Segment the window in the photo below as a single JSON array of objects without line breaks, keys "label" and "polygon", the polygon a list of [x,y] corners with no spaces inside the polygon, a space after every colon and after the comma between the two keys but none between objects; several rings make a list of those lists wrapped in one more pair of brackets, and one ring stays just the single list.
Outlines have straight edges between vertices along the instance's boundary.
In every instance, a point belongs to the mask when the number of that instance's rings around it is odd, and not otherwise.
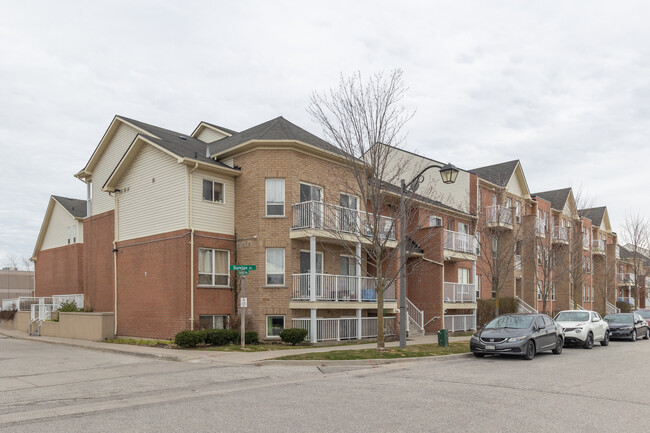
[{"label": "window", "polygon": [[455,230],[456,228],[455,221],[453,218],[449,217],[447,219],[447,230],[452,231],[457,231]]},{"label": "window", "polygon": [[480,232],[475,232],[475,241],[476,251],[476,255],[480,255],[481,245],[481,239]]},{"label": "window", "polygon": [[443,223],[443,221],[441,217],[433,215],[432,214],[429,218],[429,227],[442,227]]},{"label": "window", "polygon": [[71,226],[67,226],[67,243],[70,244],[71,242]]},{"label": "window", "polygon": [[76,243],[77,228],[76,225],[73,225],[72,228],[72,242],[75,243]]},{"label": "window", "polygon": [[556,300],[556,287],[555,283],[552,283],[551,296],[551,300],[554,301]]},{"label": "window", "polygon": [[224,203],[224,184],[220,182],[214,181],[207,179],[203,179],[203,200],[218,203]]},{"label": "window", "polygon": [[478,188],[477,193],[477,212],[480,212],[481,208],[481,199],[482,193],[481,195],[481,190],[482,189]]},{"label": "window", "polygon": [[270,179],[266,179],[266,216],[285,216],[285,211],[284,207],[285,201],[285,179]]},{"label": "window", "polygon": [[226,329],[228,324],[228,315],[199,315],[199,330],[208,329]]},{"label": "window", "polygon": [[538,316],[535,320],[535,325],[537,328],[538,329],[545,329],[546,327],[544,321],[541,316]]},{"label": "window", "polygon": [[285,316],[267,316],[266,337],[279,337],[280,333],[284,330],[285,322]]},{"label": "window", "polygon": [[491,240],[492,251],[493,253],[497,253],[498,247],[498,240],[496,236],[493,236]]},{"label": "window", "polygon": [[229,286],[229,251],[225,250],[207,249],[199,248],[199,285],[218,286]]},{"label": "window", "polygon": [[537,286],[537,300],[540,301],[542,300],[542,282],[540,281],[538,281]]},{"label": "window", "polygon": [[506,208],[510,209],[512,206],[512,200],[509,196],[506,201]]},{"label": "window", "polygon": [[285,252],[284,248],[266,248],[266,284],[270,286],[283,286],[285,283]]},{"label": "window", "polygon": [[537,261],[538,265],[542,265],[542,247],[543,246],[539,245],[537,247]]},{"label": "window", "polygon": [[353,233],[357,231],[358,201],[357,197],[344,193],[340,193],[340,216],[339,220],[340,226],[340,230],[346,232]]},{"label": "window", "polygon": [[481,275],[476,275],[476,298],[479,299],[481,298]]},{"label": "window", "polygon": [[543,319],[546,327],[555,325],[554,324],[553,320],[549,317],[545,315],[544,314]]},{"label": "window", "polygon": [[321,187],[301,182],[300,185],[300,202],[302,203],[312,201],[322,202],[323,198],[323,191]]}]

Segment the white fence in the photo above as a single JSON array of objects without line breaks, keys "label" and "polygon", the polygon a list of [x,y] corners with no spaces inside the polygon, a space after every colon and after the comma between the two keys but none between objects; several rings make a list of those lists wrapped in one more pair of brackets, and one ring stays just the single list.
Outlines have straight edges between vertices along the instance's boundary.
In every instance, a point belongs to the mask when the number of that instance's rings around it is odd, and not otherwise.
[{"label": "white fence", "polygon": [[[376,285],[376,277],[365,277],[338,275],[322,274],[316,273],[316,286],[314,289],[314,299],[318,301],[359,301],[376,302],[377,298]],[[293,279],[292,300],[308,300],[312,299],[311,274],[307,273],[301,274],[294,274]],[[384,300],[388,300],[392,301],[396,300],[395,283],[391,282],[384,292]]]},{"label": "white fence", "polygon": [[467,331],[476,329],[476,314],[470,315],[448,315],[444,316],[444,328],[445,328],[452,332],[461,331]]},{"label": "white fence", "polygon": [[407,298],[406,301],[408,318],[413,321],[416,326],[422,330],[424,330],[424,312],[418,308]]},{"label": "white fence", "polygon": [[[321,229],[366,236],[373,236],[372,228],[376,225],[380,236],[390,239],[395,239],[395,219],[388,217],[317,201],[309,201],[305,202],[292,204],[293,216],[292,229]],[[377,218],[377,224],[375,224],[375,218]]]},{"label": "white fence", "polygon": [[468,234],[446,230],[445,231],[445,235],[444,248],[447,250],[455,251],[472,254],[476,254],[476,249],[475,244],[476,240],[474,236]]},{"label": "white fence", "polygon": [[10,299],[4,299],[2,302],[2,310],[8,310],[15,309],[18,311],[30,311],[32,321],[50,320],[52,311],[57,311],[62,303],[67,302],[74,301],[79,309],[84,309],[84,294],[74,294],[72,295],[55,295],[51,297],[22,297]]},{"label": "white fence", "polygon": [[55,310],[59,308],[62,303],[67,302],[67,303],[74,302],[79,309],[84,309],[84,294],[73,294],[71,295],[52,295],[52,303],[55,307]]},{"label": "white fence", "polygon": [[5,310],[15,309],[18,311],[31,311],[31,305],[36,304],[42,303],[47,304],[52,304],[52,297],[18,297],[20,298],[4,299],[2,302],[2,309]]},{"label": "white fence", "polygon": [[554,227],[553,228],[553,240],[556,241],[567,243],[569,242],[569,227],[556,226]]},{"label": "white fence", "polygon": [[40,304],[32,304],[30,310],[31,312],[30,317],[32,322],[38,321],[51,320],[52,311],[54,311],[54,305],[50,304],[38,303]]},{"label": "white fence", "polygon": [[[317,341],[336,341],[354,339],[377,337],[377,317],[365,317],[361,319],[361,335],[359,335],[359,323],[357,318],[316,318]],[[384,317],[384,333],[386,336],[395,335],[396,323],[395,317]],[[291,319],[293,327],[307,330],[309,335],[312,321],[308,318]]]},{"label": "white fence", "polygon": [[486,207],[487,217],[487,223],[490,225],[502,225],[513,226],[513,214],[512,209],[501,205],[495,205]]},{"label": "white fence", "polygon": [[444,282],[444,302],[455,303],[467,303],[476,302],[476,292],[474,284]]}]

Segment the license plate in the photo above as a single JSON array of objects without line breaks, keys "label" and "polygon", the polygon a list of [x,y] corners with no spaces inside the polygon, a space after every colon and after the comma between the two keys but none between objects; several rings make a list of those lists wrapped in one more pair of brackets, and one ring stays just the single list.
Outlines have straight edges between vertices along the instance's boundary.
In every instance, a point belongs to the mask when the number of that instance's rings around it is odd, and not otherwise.
[{"label": "license plate", "polygon": [[485,346],[486,350],[495,350],[495,345],[487,345]]}]

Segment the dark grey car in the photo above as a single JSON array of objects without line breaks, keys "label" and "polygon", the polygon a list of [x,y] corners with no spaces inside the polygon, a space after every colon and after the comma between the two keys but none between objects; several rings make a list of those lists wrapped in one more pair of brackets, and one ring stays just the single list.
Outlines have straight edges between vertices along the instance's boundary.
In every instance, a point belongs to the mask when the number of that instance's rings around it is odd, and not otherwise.
[{"label": "dark grey car", "polygon": [[491,321],[478,332],[472,336],[470,343],[470,349],[476,357],[482,357],[487,354],[521,355],[526,361],[532,359],[535,354],[543,351],[550,350],[555,354],[561,354],[564,341],[563,329],[548,316],[544,314],[508,314],[499,316]]}]

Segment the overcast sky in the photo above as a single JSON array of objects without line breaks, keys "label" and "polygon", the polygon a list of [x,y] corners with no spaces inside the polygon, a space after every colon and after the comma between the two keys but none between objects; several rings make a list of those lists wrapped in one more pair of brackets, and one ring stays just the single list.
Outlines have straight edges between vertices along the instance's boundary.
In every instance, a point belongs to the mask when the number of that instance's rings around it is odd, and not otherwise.
[{"label": "overcast sky", "polygon": [[85,185],[72,176],[85,165],[115,113],[189,134],[201,119],[240,131],[280,115],[314,133],[323,135],[306,112],[310,93],[336,87],[339,75],[402,68],[409,91],[404,105],[417,113],[408,125],[407,149],[468,169],[520,158],[532,193],[571,186],[581,189],[599,205],[607,205],[615,229],[631,209],[650,216],[647,139],[650,123],[650,5],[647,1],[429,2],[380,2],[232,1],[214,2],[114,1],[0,1],[0,262],[7,253],[30,258],[51,193],[85,199]]}]

